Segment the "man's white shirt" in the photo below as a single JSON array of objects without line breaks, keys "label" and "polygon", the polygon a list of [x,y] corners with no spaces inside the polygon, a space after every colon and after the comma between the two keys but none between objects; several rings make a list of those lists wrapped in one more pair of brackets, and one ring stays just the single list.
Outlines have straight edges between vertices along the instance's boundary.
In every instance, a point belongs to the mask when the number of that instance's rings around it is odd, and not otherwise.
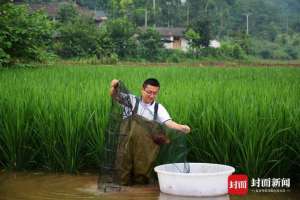
[{"label": "man's white shirt", "polygon": [[[153,120],[154,116],[154,112],[155,102],[148,104],[144,103],[140,97],[137,113],[137,114],[149,120]],[[171,118],[169,114],[165,108],[162,104],[158,103],[158,106],[157,117],[156,121],[160,123],[164,123],[169,120],[171,120]],[[132,112],[129,107],[123,105],[126,111],[123,114],[123,118],[129,117],[128,116],[128,112],[130,117],[131,114],[132,116]],[[132,107],[132,109],[135,108],[136,103],[136,99],[137,97],[131,94],[129,94]],[[125,114],[126,112],[126,116]]]}]

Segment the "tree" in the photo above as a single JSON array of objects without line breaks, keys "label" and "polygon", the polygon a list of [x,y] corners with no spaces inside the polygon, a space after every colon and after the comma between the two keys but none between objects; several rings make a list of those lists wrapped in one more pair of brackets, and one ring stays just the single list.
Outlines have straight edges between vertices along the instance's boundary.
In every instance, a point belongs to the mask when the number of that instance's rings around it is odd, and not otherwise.
[{"label": "tree", "polygon": [[197,38],[194,38],[193,42],[192,40],[193,46],[198,47],[208,47],[211,39],[210,21],[208,18],[204,18],[199,20],[191,26],[192,28],[198,36]]},{"label": "tree", "polygon": [[200,39],[200,35],[197,33],[191,28],[189,28],[185,33],[185,37],[187,38],[189,42],[189,46],[194,49],[196,49],[198,46],[197,42],[194,41],[198,41]]},{"label": "tree", "polygon": [[52,38],[53,28],[53,24],[47,17],[44,13],[40,12],[29,13],[27,6],[19,6],[12,4],[9,3],[0,5],[0,64],[11,64],[17,62],[21,60],[27,61],[31,60],[40,61],[44,59],[47,51],[47,47],[50,43]]},{"label": "tree", "polygon": [[65,23],[76,19],[79,15],[79,13],[75,5],[73,4],[67,3],[65,3],[61,5],[58,12],[58,19],[61,23]]},{"label": "tree", "polygon": [[163,45],[161,41],[161,37],[158,31],[153,28],[149,28],[145,31],[140,32],[138,37],[139,47],[140,53],[142,57],[150,60],[154,60],[154,59],[158,58],[159,55],[163,47]]},{"label": "tree", "polygon": [[106,24],[108,33],[113,42],[114,49],[114,53],[115,51],[119,57],[123,58],[127,56],[134,55],[136,51],[136,42],[134,36],[136,29],[132,23],[130,22],[125,18],[117,18],[119,19],[112,20],[110,21]]},{"label": "tree", "polygon": [[100,33],[98,28],[94,25],[92,20],[89,18],[80,17],[82,18],[77,17],[72,20],[61,25],[58,31],[58,35],[57,40],[54,46],[54,48],[58,55],[64,58],[79,57],[85,57],[89,56],[94,55],[100,56],[100,49],[98,41],[100,37]]}]

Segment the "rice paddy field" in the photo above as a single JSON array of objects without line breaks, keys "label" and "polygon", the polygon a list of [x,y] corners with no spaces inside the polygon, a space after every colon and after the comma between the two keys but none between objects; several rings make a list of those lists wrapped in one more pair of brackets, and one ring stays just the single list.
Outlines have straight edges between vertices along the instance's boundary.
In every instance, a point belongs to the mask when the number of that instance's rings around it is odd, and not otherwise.
[{"label": "rice paddy field", "polygon": [[194,162],[210,162],[230,165],[235,167],[238,172],[245,173],[250,177],[290,177],[292,181],[300,181],[300,68],[284,67],[203,67],[167,66],[161,67],[117,66],[58,66],[21,69],[0,69],[0,168],[19,170],[38,169],[50,171],[77,172],[83,170],[97,170],[101,163],[105,128],[108,122],[111,100],[109,93],[110,81],[115,78],[123,81],[134,94],[139,95],[142,83],[146,78],[155,77],[162,83],[158,101],[166,107],[174,121],[189,125],[193,131],[187,136],[189,152],[188,159]]}]

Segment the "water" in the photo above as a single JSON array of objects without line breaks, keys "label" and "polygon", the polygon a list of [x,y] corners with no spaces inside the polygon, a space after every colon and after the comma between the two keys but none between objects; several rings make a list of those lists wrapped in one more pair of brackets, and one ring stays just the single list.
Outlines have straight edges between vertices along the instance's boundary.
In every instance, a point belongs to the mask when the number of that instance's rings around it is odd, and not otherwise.
[{"label": "water", "polygon": [[184,164],[184,168],[183,173],[190,173],[190,164],[185,161]]},{"label": "water", "polygon": [[35,173],[31,172],[20,172],[14,173],[0,172],[0,200],[52,200],[56,199],[65,200],[78,200],[82,199],[103,200],[133,200],[131,199],[140,200],[236,200],[240,199],[253,200],[296,200],[300,199],[300,190],[281,193],[251,193],[243,197],[225,195],[225,196],[201,198],[195,198],[175,196],[160,193],[157,185],[145,186],[123,187],[120,192],[116,192],[106,193],[102,192],[97,189],[97,182],[98,176],[95,174],[87,174],[89,173],[74,176],[63,174],[50,174],[39,172]]}]

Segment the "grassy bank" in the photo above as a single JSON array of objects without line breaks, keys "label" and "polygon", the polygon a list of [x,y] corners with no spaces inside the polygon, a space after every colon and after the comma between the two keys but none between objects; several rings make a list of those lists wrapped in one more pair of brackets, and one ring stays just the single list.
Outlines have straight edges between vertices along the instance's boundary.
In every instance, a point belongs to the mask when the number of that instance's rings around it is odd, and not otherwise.
[{"label": "grassy bank", "polygon": [[61,66],[25,69],[0,69],[0,163],[2,167],[14,169],[22,169],[41,168],[45,169],[72,172],[85,168],[96,168],[100,165],[104,130],[107,121],[110,105],[110,98],[108,94],[110,80],[114,78],[121,79],[134,94],[139,94],[140,86],[143,80],[149,77],[157,77],[161,83],[161,89],[158,101],[165,105],[174,120],[183,123],[189,124],[192,128],[192,133],[188,136],[190,151],[189,157],[190,161],[224,163],[236,167],[239,172],[243,172],[255,177],[270,176],[295,176],[299,175],[300,152],[300,68],[265,67],[255,68],[242,67],[226,68],[204,67],[200,68],[188,67],[171,67],[153,68],[149,67],[95,66],[83,65],[79,66]]}]

